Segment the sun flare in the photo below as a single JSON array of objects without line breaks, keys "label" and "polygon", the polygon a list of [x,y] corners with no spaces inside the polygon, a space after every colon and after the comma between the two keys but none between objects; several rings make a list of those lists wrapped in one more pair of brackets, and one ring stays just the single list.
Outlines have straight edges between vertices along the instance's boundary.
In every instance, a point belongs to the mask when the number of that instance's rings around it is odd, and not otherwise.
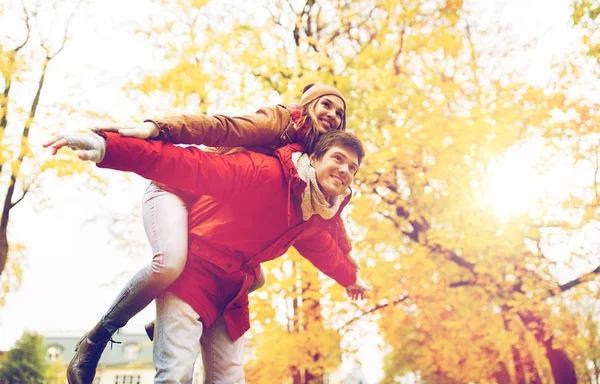
[{"label": "sun flare", "polygon": [[517,147],[512,147],[501,157],[490,163],[487,184],[487,191],[484,204],[490,206],[499,218],[507,219],[512,216],[524,214],[535,214],[558,205],[562,201],[569,199],[572,194],[577,194],[584,189],[584,170],[572,167],[572,160],[564,156],[550,156],[550,150],[539,141],[529,141]]}]

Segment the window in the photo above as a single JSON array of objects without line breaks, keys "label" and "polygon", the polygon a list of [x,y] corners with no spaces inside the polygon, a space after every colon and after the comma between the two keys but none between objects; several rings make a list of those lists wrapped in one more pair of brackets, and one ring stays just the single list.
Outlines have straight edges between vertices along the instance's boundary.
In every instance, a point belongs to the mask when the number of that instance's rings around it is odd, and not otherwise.
[{"label": "window", "polygon": [[140,351],[140,348],[138,344],[126,344],[123,348],[123,353],[125,360],[130,361],[134,361],[138,359]]},{"label": "window", "polygon": [[141,375],[117,375],[115,378],[115,384],[141,384]]},{"label": "window", "polygon": [[46,355],[48,361],[58,361],[62,359],[63,355],[63,351],[62,347],[54,345],[47,348]]}]

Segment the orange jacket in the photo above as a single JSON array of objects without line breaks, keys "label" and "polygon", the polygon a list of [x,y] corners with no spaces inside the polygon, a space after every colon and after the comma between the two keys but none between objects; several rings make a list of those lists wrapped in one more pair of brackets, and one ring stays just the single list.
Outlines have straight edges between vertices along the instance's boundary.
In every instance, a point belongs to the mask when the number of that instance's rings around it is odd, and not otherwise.
[{"label": "orange jacket", "polygon": [[159,139],[177,144],[189,144],[204,145],[212,147],[245,147],[251,149],[256,146],[277,148],[297,141],[295,122],[292,117],[291,110],[281,104],[276,106],[262,108],[252,114],[233,117],[222,115],[180,115],[157,119],[147,119],[158,126],[160,132]]}]

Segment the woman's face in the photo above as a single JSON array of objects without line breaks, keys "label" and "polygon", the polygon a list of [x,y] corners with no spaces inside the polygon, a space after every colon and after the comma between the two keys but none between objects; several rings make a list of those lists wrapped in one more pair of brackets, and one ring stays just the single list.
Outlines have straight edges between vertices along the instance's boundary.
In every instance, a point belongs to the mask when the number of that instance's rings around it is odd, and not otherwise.
[{"label": "woman's face", "polygon": [[317,102],[315,106],[316,125],[319,133],[323,133],[333,129],[339,129],[344,116],[344,103],[339,97],[331,95],[327,95],[320,98]]}]

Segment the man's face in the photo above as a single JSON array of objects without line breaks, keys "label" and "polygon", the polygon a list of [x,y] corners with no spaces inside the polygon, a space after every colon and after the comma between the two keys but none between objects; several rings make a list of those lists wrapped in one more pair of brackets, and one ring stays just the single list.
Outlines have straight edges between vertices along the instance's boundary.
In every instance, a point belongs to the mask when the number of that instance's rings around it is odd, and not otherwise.
[{"label": "man's face", "polygon": [[315,115],[317,120],[318,132],[323,133],[333,129],[339,129],[344,115],[344,103],[339,97],[331,95],[327,95],[320,98],[315,105]]},{"label": "man's face", "polygon": [[326,197],[334,197],[340,195],[346,191],[348,187],[352,184],[354,176],[359,168],[358,158],[357,154],[342,147],[334,146],[328,150],[321,159],[317,159],[315,154],[310,156],[311,165],[315,168],[317,181],[321,190]]}]

